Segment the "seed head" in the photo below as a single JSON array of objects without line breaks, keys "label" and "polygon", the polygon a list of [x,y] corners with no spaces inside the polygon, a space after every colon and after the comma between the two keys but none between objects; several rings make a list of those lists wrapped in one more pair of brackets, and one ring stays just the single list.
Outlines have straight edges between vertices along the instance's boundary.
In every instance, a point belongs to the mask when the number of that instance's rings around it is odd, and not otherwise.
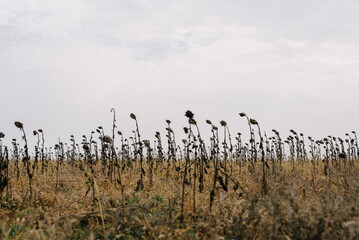
[{"label": "seed head", "polygon": [[190,119],[191,119],[195,116],[194,115],[190,110],[188,110],[185,112],[185,116],[189,118]]},{"label": "seed head", "polygon": [[2,132],[0,132],[0,139],[5,137],[5,134]]},{"label": "seed head", "polygon": [[108,136],[104,136],[103,139],[104,142],[107,143],[112,143],[112,139]]},{"label": "seed head", "polygon": [[150,141],[148,140],[143,140],[145,146],[149,148],[150,146]]},{"label": "seed head", "polygon": [[254,119],[250,119],[250,123],[253,125],[258,125],[258,122]]},{"label": "seed head", "polygon": [[209,120],[206,120],[206,123],[210,125],[213,123]]},{"label": "seed head", "polygon": [[14,123],[17,128],[22,129],[23,129],[23,124],[21,122],[17,121]]},{"label": "seed head", "polygon": [[192,118],[190,118],[189,121],[190,124],[195,125],[196,125],[197,122],[195,122],[197,121]]},{"label": "seed head", "polygon": [[83,148],[85,151],[89,151],[90,149],[88,145],[89,144],[85,144],[84,143]]},{"label": "seed head", "polygon": [[131,112],[130,117],[135,120],[136,120],[136,116],[132,113]]},{"label": "seed head", "polygon": [[33,132],[34,137],[35,136],[39,134],[38,133],[35,129]]},{"label": "seed head", "polygon": [[121,131],[117,131],[118,135],[122,136],[122,132]]},{"label": "seed head", "polygon": [[188,134],[189,130],[187,127],[185,127],[183,128],[185,133]]},{"label": "seed head", "polygon": [[242,117],[246,116],[247,115],[243,112],[238,114]]},{"label": "seed head", "polygon": [[296,135],[297,133],[292,129],[290,129],[290,132]]},{"label": "seed head", "polygon": [[172,122],[170,120],[166,120],[166,123],[169,124]]},{"label": "seed head", "polygon": [[42,129],[38,129],[38,132],[42,133],[44,131]]},{"label": "seed head", "polygon": [[223,120],[220,121],[221,126],[225,126],[224,127],[228,124]]}]

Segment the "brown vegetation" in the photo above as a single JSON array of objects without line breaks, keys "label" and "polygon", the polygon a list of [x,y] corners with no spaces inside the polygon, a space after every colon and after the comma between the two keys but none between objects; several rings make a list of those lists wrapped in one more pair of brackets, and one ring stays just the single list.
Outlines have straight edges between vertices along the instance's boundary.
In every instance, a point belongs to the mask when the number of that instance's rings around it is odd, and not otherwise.
[{"label": "brown vegetation", "polygon": [[[292,135],[283,142],[278,131],[273,130],[274,136],[269,137],[261,131],[258,121],[248,118],[244,112],[239,115],[247,118],[251,136],[249,143],[243,143],[239,132],[233,141],[226,121],[220,121],[224,137],[220,140],[219,129],[209,120],[205,121],[211,126],[212,135],[208,151],[202,138],[193,113],[187,110],[188,126],[184,128],[186,139],[182,139],[183,147],[177,146],[174,132],[171,127],[171,121],[167,120],[167,152],[163,147],[160,133],[156,131],[154,148],[149,140],[141,140],[138,120],[134,114],[130,115],[136,126],[133,137],[125,139],[121,132],[117,132],[121,139],[119,149],[115,144],[115,110],[114,112],[112,137],[106,136],[103,127],[98,127],[99,143],[94,140],[94,131],[88,138],[84,135],[80,147],[71,135],[69,146],[59,141],[52,150],[45,150],[43,130],[33,131],[38,140],[33,158],[29,153],[23,124],[16,121],[15,126],[21,130],[25,144],[23,149],[14,138],[11,151],[1,141],[6,135],[0,132],[0,238],[5,239],[359,239],[359,154],[356,133],[344,140],[330,136],[316,141],[309,137],[310,144],[306,147],[303,134],[291,130]],[[257,143],[254,129],[258,130],[259,141]]]}]

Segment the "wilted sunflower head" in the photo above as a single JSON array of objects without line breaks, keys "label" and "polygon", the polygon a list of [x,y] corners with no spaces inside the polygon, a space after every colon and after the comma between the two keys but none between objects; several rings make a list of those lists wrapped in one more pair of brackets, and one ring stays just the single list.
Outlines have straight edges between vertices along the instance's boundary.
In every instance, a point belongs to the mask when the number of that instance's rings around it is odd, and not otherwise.
[{"label": "wilted sunflower head", "polygon": [[136,120],[136,118],[135,114],[131,113],[130,116],[132,119]]},{"label": "wilted sunflower head", "polygon": [[39,133],[35,130],[33,132],[34,137],[35,136]]},{"label": "wilted sunflower head", "polygon": [[44,131],[42,129],[38,129],[38,132],[42,133]]},{"label": "wilted sunflower head", "polygon": [[206,120],[206,123],[211,125],[213,123],[209,120]]},{"label": "wilted sunflower head", "polygon": [[85,151],[89,151],[90,149],[88,145],[89,144],[85,144],[84,143],[83,148]]},{"label": "wilted sunflower head", "polygon": [[238,114],[242,117],[246,116],[247,115],[243,112],[242,112]]},{"label": "wilted sunflower head", "polygon": [[150,141],[148,140],[143,140],[145,146],[149,148],[150,146]]},{"label": "wilted sunflower head", "polygon": [[184,129],[185,134],[188,134],[189,130],[187,127],[182,128]]},{"label": "wilted sunflower head", "polygon": [[213,126],[213,130],[217,131],[218,129],[218,127],[217,126]]},{"label": "wilted sunflower head", "polygon": [[188,110],[185,112],[185,116],[189,118],[190,119],[191,119],[195,116],[194,115],[190,110]]},{"label": "wilted sunflower head", "polygon": [[0,139],[5,137],[5,134],[2,132],[0,132]]},{"label": "wilted sunflower head", "polygon": [[189,121],[190,124],[195,125],[196,125],[197,122],[195,122],[197,121],[192,118],[190,118]]},{"label": "wilted sunflower head", "polygon": [[103,139],[104,142],[107,143],[112,143],[112,141],[111,137],[107,136],[104,136]]},{"label": "wilted sunflower head", "polygon": [[168,124],[172,123],[171,122],[171,121],[167,119],[166,122]]},{"label": "wilted sunflower head", "polygon": [[122,136],[122,132],[121,131],[117,131],[118,135]]},{"label": "wilted sunflower head", "polygon": [[23,129],[23,124],[21,122],[17,121],[14,123],[17,128],[22,129]]},{"label": "wilted sunflower head", "polygon": [[253,125],[258,125],[258,122],[254,119],[250,119],[250,123]]},{"label": "wilted sunflower head", "polygon": [[223,120],[220,121],[221,126],[225,126],[224,127],[228,124]]}]

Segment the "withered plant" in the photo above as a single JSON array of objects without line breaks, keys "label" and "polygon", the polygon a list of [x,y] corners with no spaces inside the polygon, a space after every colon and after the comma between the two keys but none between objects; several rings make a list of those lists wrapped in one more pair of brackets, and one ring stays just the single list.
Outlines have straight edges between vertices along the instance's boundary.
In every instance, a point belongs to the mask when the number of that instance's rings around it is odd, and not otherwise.
[{"label": "withered plant", "polygon": [[25,143],[24,148],[24,155],[22,160],[25,166],[27,175],[28,176],[29,188],[30,193],[29,198],[30,202],[32,199],[32,193],[33,195],[32,188],[32,181],[35,169],[37,162],[36,158],[34,162],[31,162],[30,160],[30,156],[28,151],[28,147],[26,135],[22,122],[17,121],[14,123],[17,128],[21,131],[23,135],[22,137]]}]

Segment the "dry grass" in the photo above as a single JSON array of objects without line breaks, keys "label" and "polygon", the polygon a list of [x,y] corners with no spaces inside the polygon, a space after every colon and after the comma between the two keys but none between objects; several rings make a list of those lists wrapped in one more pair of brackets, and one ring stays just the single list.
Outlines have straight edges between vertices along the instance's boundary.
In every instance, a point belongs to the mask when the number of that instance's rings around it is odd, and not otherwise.
[{"label": "dry grass", "polygon": [[218,185],[212,211],[209,212],[209,195],[212,186],[213,170],[210,166],[205,176],[204,191],[196,194],[196,213],[193,213],[192,197],[193,185],[186,186],[186,196],[184,208],[185,217],[183,224],[180,221],[181,185],[182,174],[171,167],[168,177],[165,167],[159,164],[154,173],[153,186],[149,187],[147,174],[144,178],[144,189],[137,192],[134,191],[139,177],[139,162],[132,168],[125,169],[122,174],[124,189],[123,196],[119,186],[106,180],[99,165],[95,167],[95,178],[99,188],[100,196],[96,196],[102,204],[105,225],[103,229],[99,204],[93,202],[91,190],[87,193],[86,179],[83,171],[66,163],[60,167],[59,183],[56,188],[56,176],[55,163],[51,163],[45,174],[35,173],[33,181],[33,198],[29,200],[28,180],[24,172],[18,180],[11,171],[11,193],[6,201],[4,192],[0,210],[1,239],[359,239],[359,164],[346,168],[339,169],[332,167],[329,176],[323,175],[323,163],[319,161],[318,170],[314,175],[311,162],[296,162],[294,170],[291,162],[283,163],[283,170],[273,173],[272,169],[268,171],[268,194],[264,197],[261,190],[262,184],[261,165],[258,161],[255,172],[249,172],[245,163],[240,169],[238,164],[233,163],[230,176],[241,184],[243,189],[233,190],[234,184],[230,181],[228,193]]}]

